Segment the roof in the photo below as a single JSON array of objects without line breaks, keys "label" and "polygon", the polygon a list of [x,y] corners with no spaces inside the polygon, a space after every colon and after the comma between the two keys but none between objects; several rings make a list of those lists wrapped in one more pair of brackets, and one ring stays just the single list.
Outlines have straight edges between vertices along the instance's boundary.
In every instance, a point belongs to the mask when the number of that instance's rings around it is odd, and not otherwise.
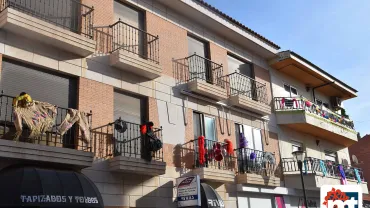
[{"label": "roof", "polygon": [[241,23],[230,16],[224,13],[218,9],[213,6],[202,0],[194,0],[207,8],[212,11],[221,16],[229,21],[242,29],[247,32],[255,36],[264,42],[268,44],[276,49],[280,49],[280,46],[271,41],[254,31]]},{"label": "roof", "polygon": [[284,51],[278,52],[280,53],[278,54],[289,53],[295,56],[314,68],[327,76],[339,83],[343,85],[349,89],[357,93],[358,91],[345,83],[335,77],[319,67],[308,60],[304,58],[298,54],[293,51],[289,50]]},{"label": "roof", "polygon": [[358,91],[345,83],[333,76],[319,67],[303,57],[296,53],[290,50],[285,50],[287,51],[283,51],[279,53],[289,52],[298,58],[310,65],[322,73],[334,80],[341,84],[357,93]]}]

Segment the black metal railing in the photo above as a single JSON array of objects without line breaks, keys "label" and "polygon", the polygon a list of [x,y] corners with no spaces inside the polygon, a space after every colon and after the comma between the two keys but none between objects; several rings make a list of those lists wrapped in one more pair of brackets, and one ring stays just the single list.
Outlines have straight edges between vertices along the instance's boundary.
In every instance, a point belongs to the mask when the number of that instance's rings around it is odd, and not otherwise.
[{"label": "black metal railing", "polygon": [[221,147],[225,147],[225,143],[215,141],[211,140],[205,139],[204,145],[205,151],[205,159],[204,163],[201,163],[200,158],[199,150],[198,139],[197,139],[184,143],[182,146],[183,152],[187,152],[181,156],[185,158],[187,154],[192,156],[192,161],[186,161],[191,163],[191,165],[187,164],[186,165],[187,167],[198,168],[205,167],[214,169],[229,170],[235,170],[236,162],[236,158],[232,155],[223,155],[223,159],[220,161],[218,161],[214,158],[216,157],[215,152],[215,145],[220,143]]},{"label": "black metal railing", "polygon": [[0,0],[0,12],[8,8],[12,8],[16,10],[21,12],[43,20],[62,28],[69,30],[75,33],[83,35],[86,37],[92,38],[93,32],[93,13],[94,9],[83,4],[79,1],[75,0]]},{"label": "black metal railing", "polygon": [[182,59],[178,59],[174,60],[174,73],[176,80],[180,83],[186,83],[195,80],[199,79],[218,86],[224,88],[225,88],[225,82],[222,78],[223,74],[223,69],[222,65],[216,63],[206,58],[200,56],[196,54],[190,56]]},{"label": "black metal railing", "polygon": [[[19,142],[26,142],[43,145],[67,148],[77,149],[85,151],[91,151],[92,147],[91,136],[89,141],[83,141],[80,136],[76,125],[70,128],[62,137],[56,128],[62,123],[65,118],[67,114],[69,109],[65,108],[57,107],[57,112],[55,122],[55,124],[50,131],[47,131],[39,136],[32,138],[29,137],[31,131],[24,123],[23,130],[21,135],[19,138]],[[13,109],[12,102],[14,97],[2,94],[0,94],[0,139],[10,140],[14,139],[16,133],[16,129],[14,123]],[[90,127],[92,122],[92,113],[88,114]]]},{"label": "black metal railing", "polygon": [[246,96],[246,97],[257,101],[266,104],[268,104],[267,90],[266,84],[261,83],[245,75],[235,72],[234,73],[224,76],[223,80],[224,79],[226,83],[226,85],[228,89],[229,96],[240,95]]},{"label": "black metal railing", "polygon": [[150,34],[145,31],[130,25],[120,20],[109,27],[113,28],[112,29],[113,43],[111,52],[121,49],[137,55],[143,58],[158,64],[159,62],[159,37]]},{"label": "black metal railing", "polygon": [[[341,178],[341,175],[339,169],[339,165],[341,165],[335,162],[326,160],[321,160],[316,158],[310,157],[306,157],[303,164],[303,172],[306,173],[319,173],[323,174],[323,169],[320,164],[320,161],[322,161],[326,171],[326,176],[330,177]],[[361,179],[361,181],[365,181],[362,169],[353,167],[346,165],[342,165],[342,166],[345,173],[346,179],[356,180],[357,182],[357,178],[355,172],[356,168],[358,172]],[[297,174],[299,170],[297,161],[293,158],[282,158],[283,172],[297,172]]]},{"label": "black metal railing", "polygon": [[303,110],[307,112],[315,114],[323,118],[351,129],[354,130],[354,122],[351,120],[345,117],[334,112],[327,108],[325,108],[314,103],[303,97],[275,97],[274,106],[275,104],[275,110],[278,111],[288,111]]},{"label": "black metal railing", "polygon": [[[275,154],[247,148],[239,148],[234,150],[235,151],[237,156],[238,172],[239,174],[246,173],[253,173],[263,175],[273,175],[275,174],[276,166],[277,168]],[[275,163],[270,159],[272,158],[267,158],[267,154],[269,154],[273,156],[273,161],[274,159]]]},{"label": "black metal railing", "polygon": [[[140,158],[147,159],[147,154],[146,150],[147,144],[145,136],[141,134],[140,129],[140,124],[133,123],[129,122],[125,122],[127,126],[127,130],[122,133],[119,130],[115,129],[114,122],[113,122],[106,125],[92,129],[92,140],[95,145],[93,150],[98,158],[105,158],[109,157],[122,156],[136,158]],[[163,148],[149,156],[154,160],[159,161],[163,161]],[[162,140],[162,128],[154,128],[153,132],[158,139]]]}]

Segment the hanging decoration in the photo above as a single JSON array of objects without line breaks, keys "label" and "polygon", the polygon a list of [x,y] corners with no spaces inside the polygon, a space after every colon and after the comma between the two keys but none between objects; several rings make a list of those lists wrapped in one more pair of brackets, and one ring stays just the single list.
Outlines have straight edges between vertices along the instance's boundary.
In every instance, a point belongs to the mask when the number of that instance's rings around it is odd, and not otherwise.
[{"label": "hanging decoration", "polygon": [[303,161],[304,167],[304,174],[307,175],[307,160],[305,160]]},{"label": "hanging decoration", "polygon": [[324,163],[321,159],[319,164],[320,164],[321,173],[322,172],[324,176],[327,176],[327,171]]},{"label": "hanging decoration", "polygon": [[250,155],[250,159],[253,160],[256,158],[256,155],[253,151]]},{"label": "hanging decoration", "polygon": [[344,170],[342,165],[339,165],[338,167],[341,177],[341,181],[342,185],[346,185],[347,183],[347,182]]},{"label": "hanging decoration", "polygon": [[223,156],[221,152],[221,145],[220,143],[216,143],[213,145],[214,153],[214,158],[217,162],[218,160],[218,162],[223,160]]},{"label": "hanging decoration", "polygon": [[354,168],[354,171],[358,184],[362,183],[362,182],[359,172],[357,168]]},{"label": "hanging decoration", "polygon": [[264,163],[274,165],[276,164],[275,157],[272,153],[269,152],[265,152],[264,154],[263,161]]},{"label": "hanging decoration", "polygon": [[198,145],[199,151],[198,149],[199,155],[199,164],[202,165],[205,163],[205,140],[204,136],[199,136],[198,139]]},{"label": "hanging decoration", "polygon": [[239,144],[240,148],[247,148],[248,144],[248,142],[244,135],[244,133],[240,133],[239,140]]},{"label": "hanging decoration", "polygon": [[156,135],[153,131],[153,126],[154,126],[153,122],[150,122],[150,121],[140,125],[140,133],[141,131],[143,137],[144,155],[143,155],[146,160],[151,161],[157,151],[163,148],[163,144],[162,142]]},{"label": "hanging decoration", "polygon": [[233,155],[234,150],[233,145],[234,144],[230,141],[232,140],[226,139],[225,140],[226,146],[225,144],[226,148],[227,154],[232,155]]}]

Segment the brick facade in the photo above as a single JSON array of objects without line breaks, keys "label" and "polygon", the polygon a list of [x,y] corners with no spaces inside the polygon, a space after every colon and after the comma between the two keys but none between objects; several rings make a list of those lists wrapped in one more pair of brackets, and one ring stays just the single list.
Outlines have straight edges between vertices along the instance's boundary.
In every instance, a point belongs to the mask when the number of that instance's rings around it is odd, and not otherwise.
[{"label": "brick facade", "polygon": [[177,59],[184,58],[188,56],[187,31],[149,12],[146,12],[146,26],[147,32],[153,35],[159,35],[159,62],[163,69],[162,74],[167,75],[172,77],[174,72],[173,71],[173,63],[172,59]]},{"label": "brick facade", "polygon": [[227,51],[226,49],[219,46],[214,43],[211,42],[209,45],[210,47],[210,56],[212,61],[223,66],[223,75],[225,75],[229,74],[228,69],[227,55]]},{"label": "brick facade", "polygon": [[[352,163],[353,166],[361,168],[363,170],[364,178],[368,180],[369,180],[370,176],[370,166],[368,165],[370,162],[370,150],[369,152],[370,146],[370,135],[365,135],[365,136],[358,140],[359,141],[348,148],[350,156],[355,155],[356,155],[357,158],[359,162],[359,164],[356,164]],[[368,183],[368,188],[369,190],[370,186]]]},{"label": "brick facade", "polygon": [[272,95],[271,88],[271,82],[270,78],[269,71],[257,65],[254,65],[255,80],[263,84],[266,84],[266,88],[267,98],[268,104],[271,105],[273,97]]},{"label": "brick facade", "polygon": [[94,26],[107,26],[112,24],[114,20],[113,4],[114,0],[107,0],[101,1],[103,0],[81,0],[81,3],[86,5],[90,7],[94,7],[94,18],[93,20]]}]

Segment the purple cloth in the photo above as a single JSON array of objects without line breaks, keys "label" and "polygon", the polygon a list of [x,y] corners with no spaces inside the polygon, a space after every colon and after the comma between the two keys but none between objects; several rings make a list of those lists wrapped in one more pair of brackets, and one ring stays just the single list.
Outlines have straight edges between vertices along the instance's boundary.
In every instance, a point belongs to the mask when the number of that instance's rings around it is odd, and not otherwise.
[{"label": "purple cloth", "polygon": [[256,154],[252,152],[250,155],[250,159],[253,160],[256,158]]},{"label": "purple cloth", "polygon": [[338,167],[341,177],[341,181],[343,185],[347,184],[347,182],[344,170],[343,171],[343,167],[344,166],[340,165]]}]

